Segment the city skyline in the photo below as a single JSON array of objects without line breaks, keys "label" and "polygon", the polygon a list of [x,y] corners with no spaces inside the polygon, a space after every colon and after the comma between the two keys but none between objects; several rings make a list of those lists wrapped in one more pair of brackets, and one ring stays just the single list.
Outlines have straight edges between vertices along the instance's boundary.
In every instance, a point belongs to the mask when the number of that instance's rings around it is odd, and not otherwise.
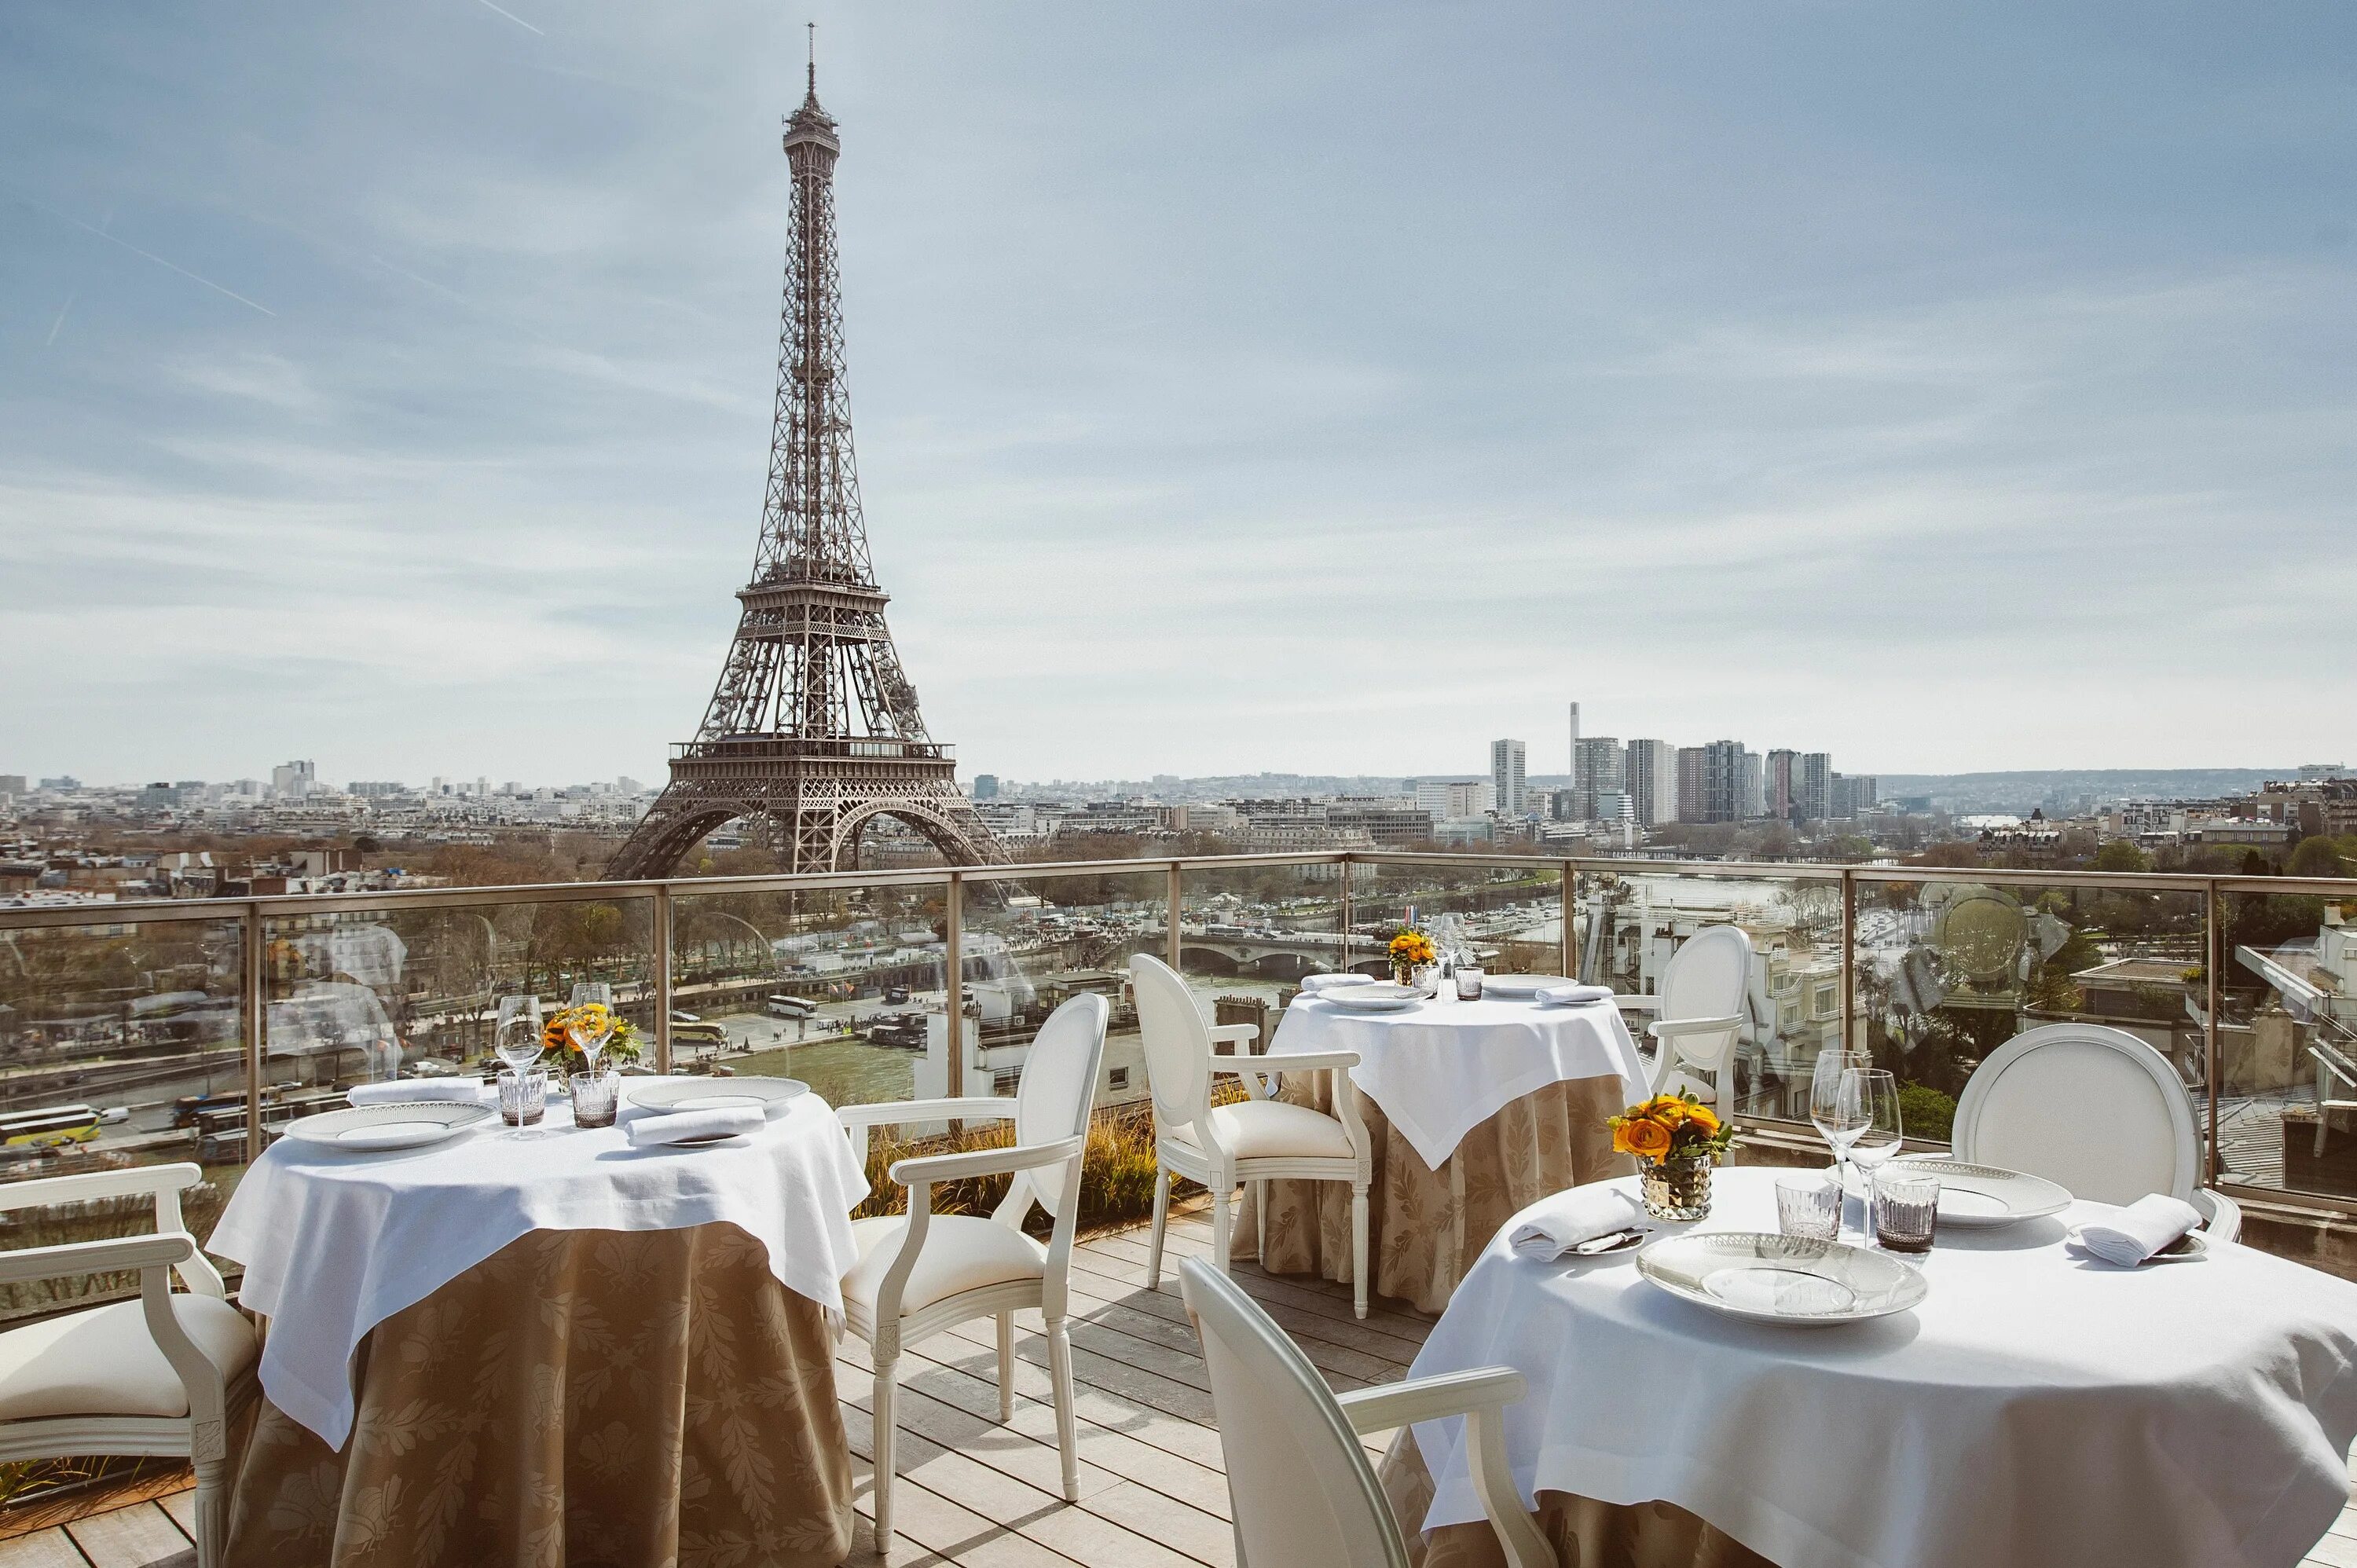
[{"label": "city skyline", "polygon": [[[1245,770],[1472,772],[1496,736],[1548,736],[1571,690],[1599,734],[1803,743],[1870,772],[2224,763],[2348,751],[2354,677],[2320,660],[2310,606],[2357,585],[2348,556],[2352,131],[2334,109],[2353,51],[2350,19],[2322,7],[2138,30],[2016,8],[1964,20],[1837,9],[1680,16],[1310,9],[1202,27],[1177,12],[859,10],[815,6],[832,104],[863,131],[843,170],[847,310],[871,527],[909,671],[964,770],[1029,779]],[[443,7],[400,27],[290,6],[225,16],[28,5],[14,19],[0,280],[0,566],[21,588],[0,627],[7,769],[118,779],[247,775],[260,756],[321,755],[346,778],[582,773],[653,778],[706,688],[759,505],[784,190],[773,129],[798,94],[802,18],[737,7],[659,24],[613,8]]]}]

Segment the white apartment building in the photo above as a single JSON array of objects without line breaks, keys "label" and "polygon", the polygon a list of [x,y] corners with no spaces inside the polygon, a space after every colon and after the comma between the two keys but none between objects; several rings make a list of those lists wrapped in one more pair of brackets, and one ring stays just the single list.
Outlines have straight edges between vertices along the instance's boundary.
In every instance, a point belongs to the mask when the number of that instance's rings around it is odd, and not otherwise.
[{"label": "white apartment building", "polygon": [[1493,741],[1491,750],[1491,773],[1496,810],[1508,817],[1521,817],[1525,810],[1526,745],[1519,739],[1500,739]]}]

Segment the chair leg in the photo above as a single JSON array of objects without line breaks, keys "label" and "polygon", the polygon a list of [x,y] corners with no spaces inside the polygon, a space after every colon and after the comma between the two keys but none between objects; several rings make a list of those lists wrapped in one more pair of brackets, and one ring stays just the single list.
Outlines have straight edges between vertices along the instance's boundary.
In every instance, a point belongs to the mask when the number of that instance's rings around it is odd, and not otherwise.
[{"label": "chair leg", "polygon": [[1256,1259],[1265,1267],[1266,1262],[1269,1181],[1262,1180],[1253,1184],[1255,1205],[1255,1228]]},{"label": "chair leg", "polygon": [[1001,1312],[996,1317],[997,1371],[999,1389],[999,1418],[1002,1423],[1010,1423],[1014,1414],[1015,1337],[1012,1312]]},{"label": "chair leg", "polygon": [[1234,1196],[1232,1186],[1220,1180],[1216,1176],[1211,1186],[1212,1208],[1212,1265],[1222,1276],[1231,1273],[1232,1232],[1231,1209]]},{"label": "chair leg", "polygon": [[220,1568],[223,1559],[228,1507],[228,1465],[225,1458],[196,1461],[194,1467],[196,1485],[194,1498],[198,1568]]},{"label": "chair leg", "polygon": [[873,1480],[872,1507],[877,1560],[883,1561],[888,1554],[892,1533],[891,1496],[894,1470],[897,1377],[897,1360],[878,1360],[876,1367],[871,1404],[873,1434]]},{"label": "chair leg", "polygon": [[1171,1180],[1168,1169],[1158,1165],[1154,1193],[1146,1284],[1148,1290],[1158,1290],[1161,1271]]},{"label": "chair leg", "polygon": [[1060,1316],[1048,1321],[1048,1329],[1053,1391],[1064,1498],[1069,1504],[1079,1502],[1076,1428],[1071,1348],[1066,1320]]},{"label": "chair leg", "polygon": [[1357,1317],[1362,1319],[1367,1316],[1369,1301],[1369,1219],[1368,1189],[1365,1184],[1353,1183],[1351,1211],[1354,1309]]}]

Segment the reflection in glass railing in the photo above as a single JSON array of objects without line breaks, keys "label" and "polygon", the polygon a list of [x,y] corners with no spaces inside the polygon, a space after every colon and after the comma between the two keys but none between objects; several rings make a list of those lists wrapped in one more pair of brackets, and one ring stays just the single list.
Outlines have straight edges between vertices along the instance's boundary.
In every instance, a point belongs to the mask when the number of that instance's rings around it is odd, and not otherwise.
[{"label": "reflection in glass railing", "polygon": [[[1110,870],[1101,873],[967,880],[963,893],[963,1091],[969,1095],[1013,1095],[1031,1042],[1048,1015],[1076,993],[1103,994],[1110,1008],[1107,1043],[1096,1093],[1100,1108],[1142,1101],[1149,1094],[1126,967],[1133,953],[1162,954],[1167,943],[1167,874]],[[918,1065],[916,1093],[921,1099],[946,1092],[945,1019],[937,1007],[930,1018],[924,1059]]]},{"label": "reflection in glass railing", "polygon": [[1353,929],[1358,940],[1355,967],[1373,973],[1383,970],[1383,950],[1392,935],[1410,924],[1433,935],[1444,948],[1472,955],[1486,972],[1503,973],[1554,973],[1562,967],[1562,875],[1557,866],[1435,861],[1410,863],[1385,862],[1353,878]]},{"label": "reflection in glass railing", "polygon": [[2341,1199],[2357,1199],[2357,897],[2238,893],[2225,895],[2221,994],[2218,1154],[2222,1181]]}]

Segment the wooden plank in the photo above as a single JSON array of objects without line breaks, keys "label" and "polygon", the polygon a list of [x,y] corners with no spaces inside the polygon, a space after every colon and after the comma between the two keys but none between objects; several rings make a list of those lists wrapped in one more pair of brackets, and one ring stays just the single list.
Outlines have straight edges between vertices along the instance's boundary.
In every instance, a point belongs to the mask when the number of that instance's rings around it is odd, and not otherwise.
[{"label": "wooden plank", "polygon": [[[1239,1263],[1232,1271],[1232,1277],[1249,1293],[1262,1299],[1283,1300],[1339,1321],[1357,1321],[1346,1288],[1310,1275],[1281,1276],[1268,1274],[1255,1264]],[[1372,1303],[1366,1322],[1420,1342],[1435,1321],[1414,1316]],[[1199,1240],[1173,1229],[1166,1243],[1166,1289],[1175,1292],[1177,1288],[1173,1258],[1210,1256],[1209,1236]],[[1099,1256],[1135,1262],[1143,1266],[1147,1244],[1123,1235],[1098,1239],[1091,1247]]]},{"label": "wooden plank", "polygon": [[[902,1550],[909,1551],[912,1561],[952,1564],[957,1568],[1077,1568],[1071,1560],[1038,1545],[1012,1530],[945,1499],[902,1474],[894,1488],[894,1568],[903,1568]],[[856,1529],[873,1548],[872,1493],[863,1487],[855,1500]],[[856,1543],[849,1562],[860,1562]],[[864,1438],[867,1430],[863,1417],[859,1429]],[[861,1465],[859,1474],[868,1474],[868,1466]]]},{"label": "wooden plank", "polygon": [[2357,1541],[2357,1506],[2352,1506],[2344,1509],[2329,1530],[2327,1533]]},{"label": "wooden plank", "polygon": [[2328,1533],[2316,1543],[2304,1562],[2323,1568],[2357,1568],[2357,1541],[2340,1535]]},{"label": "wooden plank", "polygon": [[[1263,1308],[1316,1360],[1321,1346],[1331,1346],[1403,1369],[1412,1362],[1423,1341],[1346,1317],[1337,1318],[1308,1311],[1289,1301],[1262,1302]],[[1173,1286],[1162,1292],[1146,1292],[1099,1256],[1076,1251],[1071,1285],[1078,1298],[1084,1291],[1092,1303],[1108,1302],[1135,1311],[1160,1316],[1184,1326],[1191,1337],[1183,1304]]]},{"label": "wooden plank", "polygon": [[[898,1476],[895,1485],[896,1509],[901,1488],[913,1484],[982,1518],[994,1520],[1048,1552],[1082,1563],[1135,1565],[1139,1568],[1194,1568],[1194,1561],[1163,1544],[1063,1502],[1060,1498],[1003,1475],[963,1454],[943,1447],[903,1425],[897,1434]],[[846,1401],[844,1416],[852,1451],[862,1457],[873,1456],[873,1431],[867,1411]]]},{"label": "wooden plank", "polygon": [[0,1541],[0,1568],[88,1568],[88,1562],[61,1527],[53,1528]]},{"label": "wooden plank", "polygon": [[92,1568],[194,1568],[196,1553],[188,1540],[159,1508],[150,1501],[72,1521],[65,1527]]},{"label": "wooden plank", "polygon": [[162,1496],[156,1499],[156,1503],[193,1543],[196,1537],[196,1515],[193,1486]]}]

